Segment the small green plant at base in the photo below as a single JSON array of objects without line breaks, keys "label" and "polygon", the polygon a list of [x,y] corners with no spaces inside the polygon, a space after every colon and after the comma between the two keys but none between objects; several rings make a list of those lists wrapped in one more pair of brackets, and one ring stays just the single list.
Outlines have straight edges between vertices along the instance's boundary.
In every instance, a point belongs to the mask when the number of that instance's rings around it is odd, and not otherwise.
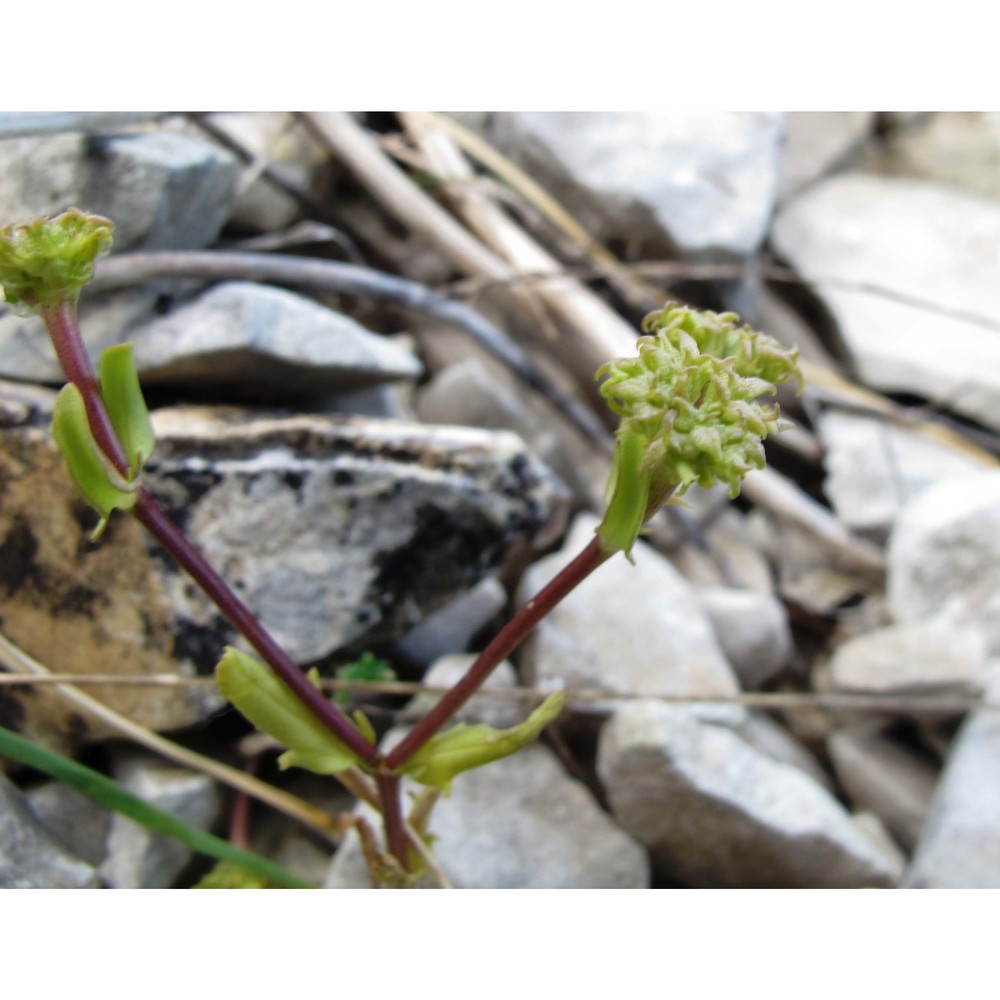
[{"label": "small green plant at base", "polygon": [[[80,290],[92,275],[94,261],[110,249],[111,222],[76,211],[0,231],[0,280],[8,300],[41,313],[69,382],[57,402],[53,432],[76,486],[100,517],[96,537],[116,510],[137,518],[192,577],[257,654],[229,646],[215,671],[221,693],[254,725],[286,748],[278,763],[336,777],[381,812],[385,843],[379,847],[363,821],[356,825],[374,882],[409,885],[430,865],[428,822],[432,805],[461,772],[492,763],[529,745],[564,709],[566,692],[551,694],[520,724],[501,731],[485,725],[446,725],[499,665],[558,603],[603,562],[622,551],[628,559],[645,523],[666,503],[676,502],[692,484],[726,483],[735,497],[747,472],[764,465],[763,439],[782,428],[777,406],[757,402],[783,382],[801,381],[796,357],[771,338],[740,325],[737,317],[670,305],[646,318],[635,356],[613,360],[599,370],[600,391],[620,419],[604,517],[591,543],[501,629],[461,678],[388,754],[379,750],[373,725],[361,711],[345,714],[346,699],[325,697],[314,674],[306,674],[282,649],[157,504],[141,483],[141,471],[155,444],[129,346],[104,352],[96,376],[83,346],[76,308]],[[367,655],[341,672],[346,679],[383,680],[392,674],[387,664]],[[401,783],[404,776],[424,786],[407,819],[403,816]],[[207,884],[246,881],[239,869],[222,868],[206,877]]]}]

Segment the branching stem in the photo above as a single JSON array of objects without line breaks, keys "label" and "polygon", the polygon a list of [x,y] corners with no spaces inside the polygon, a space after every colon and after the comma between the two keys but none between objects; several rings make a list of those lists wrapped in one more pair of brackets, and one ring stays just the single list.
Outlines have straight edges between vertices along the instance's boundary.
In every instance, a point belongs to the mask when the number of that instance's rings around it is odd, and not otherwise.
[{"label": "branching stem", "polygon": [[581,552],[548,583],[535,597],[522,607],[480,654],[466,673],[393,750],[386,758],[388,768],[397,768],[411,758],[476,692],[490,674],[527,636],[542,619],[569,593],[610,556],[602,549],[600,539],[595,536]]}]

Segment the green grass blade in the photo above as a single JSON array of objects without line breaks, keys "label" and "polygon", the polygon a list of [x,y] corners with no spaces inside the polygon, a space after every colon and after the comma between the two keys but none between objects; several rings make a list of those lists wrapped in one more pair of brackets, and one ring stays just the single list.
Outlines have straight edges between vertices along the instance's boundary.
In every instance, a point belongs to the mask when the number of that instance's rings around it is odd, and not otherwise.
[{"label": "green grass blade", "polygon": [[174,837],[195,851],[218,859],[232,862],[283,886],[302,889],[316,887],[312,884],[300,879],[263,857],[236,847],[222,839],[198,829],[152,806],[124,790],[117,782],[91,769],[0,726],[0,754],[48,774],[71,786],[108,809],[118,812],[154,831]]}]

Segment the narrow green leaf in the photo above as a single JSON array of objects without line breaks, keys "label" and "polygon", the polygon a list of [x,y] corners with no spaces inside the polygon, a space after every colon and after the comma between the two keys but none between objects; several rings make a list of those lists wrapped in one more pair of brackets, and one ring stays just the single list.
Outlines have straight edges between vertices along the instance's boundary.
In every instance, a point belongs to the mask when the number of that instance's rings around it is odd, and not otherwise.
[{"label": "narrow green leaf", "polygon": [[175,837],[193,850],[217,859],[231,862],[276,884],[293,888],[315,888],[311,884],[300,879],[276,864],[256,854],[236,847],[224,840],[191,826],[179,819],[152,806],[123,789],[117,782],[52,750],[35,743],[8,729],[0,726],[0,755],[37,769],[64,782],[105,807],[126,816],[153,831]]},{"label": "narrow green leaf", "polygon": [[646,443],[640,435],[623,425],[618,435],[609,485],[611,494],[604,518],[597,529],[603,550],[608,553],[624,551],[631,561],[631,551],[646,518],[650,489],[650,474],[643,469]]},{"label": "narrow green leaf", "polygon": [[144,400],[133,358],[133,345],[129,342],[107,349],[102,353],[99,364],[99,380],[101,393],[115,431],[129,461],[132,477],[136,476],[144,463],[150,456],[155,445],[155,438],[148,410]]},{"label": "narrow green leaf", "polygon": [[128,510],[136,504],[135,486],[123,480],[104,457],[95,440],[88,421],[85,404],[80,390],[74,384],[66,384],[58,396],[55,404],[52,431],[54,439],[65,460],[72,479],[85,499],[101,515],[101,522],[92,537],[99,535],[112,511],[116,509]]},{"label": "narrow green leaf", "polygon": [[320,774],[332,774],[361,763],[344,743],[335,737],[309,710],[292,691],[266,664],[232,647],[228,647],[216,670],[216,679],[222,694],[257,728],[271,736],[289,750],[278,758],[280,767],[298,766]]},{"label": "narrow green leaf", "polygon": [[446,789],[457,774],[484,765],[513,754],[536,739],[543,729],[561,713],[567,696],[564,690],[551,695],[522,723],[510,729],[498,730],[484,724],[471,725],[461,724],[434,736],[404,764],[398,770],[420,783],[439,788]]}]

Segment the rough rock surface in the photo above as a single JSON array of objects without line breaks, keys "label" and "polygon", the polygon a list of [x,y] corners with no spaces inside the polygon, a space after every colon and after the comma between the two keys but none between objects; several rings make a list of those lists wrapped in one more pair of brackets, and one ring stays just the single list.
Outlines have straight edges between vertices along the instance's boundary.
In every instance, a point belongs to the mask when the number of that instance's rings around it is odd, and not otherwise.
[{"label": "rough rock surface", "polygon": [[745,589],[727,588],[709,588],[698,593],[711,619],[719,642],[727,658],[745,689],[756,689],[779,672],[787,663],[792,653],[792,640],[787,613],[783,605],[776,597]]},{"label": "rough rock surface", "polygon": [[[476,694],[454,717],[454,722],[483,723],[498,728],[509,728],[524,720],[527,714],[523,704],[515,699]],[[422,682],[429,687],[447,688],[453,686],[466,672],[476,658],[474,654],[453,654],[439,658],[426,673]],[[498,691],[509,690],[517,686],[518,680],[513,667],[508,661],[504,661],[492,672],[483,686],[483,691]],[[427,714],[441,697],[435,694],[423,693],[414,698],[406,708],[406,718],[416,720]]]},{"label": "rough rock surface", "polygon": [[838,801],[798,769],[758,753],[732,729],[700,718],[695,708],[639,700],[616,710],[602,731],[598,755],[598,770],[614,815],[625,829],[647,846],[656,869],[695,887],[853,887],[894,885],[900,873],[897,858],[880,848],[855,822]]},{"label": "rough rock surface", "polygon": [[[645,851],[604,812],[583,785],[566,774],[550,749],[534,744],[512,756],[456,777],[451,795],[436,805],[430,829],[437,838],[433,849],[436,860],[456,888],[646,888],[650,881]],[[337,853],[326,882],[327,888],[361,888],[368,885],[368,876],[355,837],[349,837]],[[365,806],[361,811],[373,818]]]},{"label": "rough rock surface", "polygon": [[[546,689],[566,686],[623,695],[652,694],[723,696],[736,694],[740,687],[720,647],[710,619],[696,593],[670,563],[641,541],[634,548],[635,566],[617,555],[579,585],[541,622],[523,646],[519,663],[527,683]],[[590,541],[598,520],[590,515],[579,515],[559,552],[534,563],[522,577],[517,604],[523,605]]]},{"label": "rough rock surface", "polygon": [[954,476],[983,470],[981,461],[913,430],[866,415],[827,408],[819,417],[819,431],[826,450],[824,461],[827,472],[825,490],[841,521],[854,530],[882,539],[888,534],[905,504],[932,483]]},{"label": "rough rock surface", "polygon": [[786,201],[800,190],[829,172],[869,135],[873,129],[875,116],[872,112],[856,111],[852,112],[793,112],[788,114],[787,135],[781,158],[778,191],[779,201]]},{"label": "rough rock surface", "polygon": [[[125,789],[150,804],[200,829],[209,829],[220,814],[221,800],[217,786],[206,776],[172,766],[142,753],[127,751],[114,763],[114,777]],[[119,814],[114,814],[107,842],[108,853],[99,870],[109,885],[116,888],[169,888],[192,856],[191,849],[173,837],[156,833]]]},{"label": "rough rock surface", "polygon": [[[458,428],[444,428],[339,416],[263,417],[245,411],[190,407],[158,411],[154,418],[160,444],[145,478],[169,511],[183,518],[185,531],[256,613],[293,658],[308,663],[353,642],[398,638],[437,608],[497,568],[518,546],[549,545],[564,526],[566,497],[563,486],[510,434]],[[192,623],[192,642],[199,633],[215,651],[228,628],[191,587],[174,575],[167,584],[178,615]]]},{"label": "rough rock surface", "polygon": [[[169,385],[190,393],[211,394],[213,402],[228,399],[261,405],[344,391],[359,391],[385,382],[419,376],[423,368],[415,356],[390,339],[370,333],[350,317],[294,293],[271,286],[245,282],[226,282],[216,285],[162,317],[149,319],[150,294],[141,290],[83,300],[81,322],[89,352],[95,360],[104,349],[127,340],[134,342],[136,365],[144,386]],[[36,317],[10,315],[0,316],[0,373],[11,378],[59,385],[65,380],[48,338]]]},{"label": "rough rock surface", "polygon": [[106,854],[106,843],[111,821],[111,812],[72,787],[59,781],[51,781],[30,790],[27,795],[31,810],[55,837],[79,858],[96,867],[100,865]]},{"label": "rough rock surface", "polygon": [[887,591],[890,608],[898,622],[917,622],[937,615],[956,625],[983,630],[991,654],[1000,653],[1000,470],[949,479],[927,489],[904,508],[889,542]]},{"label": "rough rock surface", "polygon": [[953,626],[932,620],[912,622],[874,630],[854,637],[837,648],[829,664],[829,681],[833,689],[871,694],[897,694],[912,693],[975,696],[981,693],[985,681],[986,645],[980,629]]},{"label": "rough rock surface", "polygon": [[955,112],[931,114],[893,130],[887,138],[884,150],[869,159],[873,167],[889,173],[938,181],[993,200],[1000,200],[1000,112]]},{"label": "rough rock surface", "polygon": [[447,654],[464,653],[478,633],[501,614],[507,603],[507,593],[495,576],[487,576],[473,587],[430,615],[405,636],[395,647],[396,652],[419,664],[428,665]]},{"label": "rough rock surface", "polygon": [[97,887],[99,883],[97,872],[93,867],[73,855],[56,839],[33,813],[24,795],[4,776],[0,774],[0,889],[33,888],[60,889]]},{"label": "rough rock surface", "polygon": [[[911,866],[906,875],[904,885],[913,888],[1000,888],[1000,761],[1000,720],[995,712],[984,711],[971,714],[957,736],[939,784]],[[991,662],[987,697],[994,702],[1000,696],[1000,662]]]},{"label": "rough rock surface", "polygon": [[[915,393],[996,428],[1000,426],[1000,369],[995,363],[1000,337],[995,318],[1000,314],[1000,283],[996,282],[997,261],[995,249],[1000,243],[1000,204],[940,185],[916,180],[850,173],[825,180],[791,201],[778,214],[772,232],[773,247],[805,278],[817,281],[818,291],[865,383],[884,391]],[[839,288],[832,283],[856,283],[864,288]],[[871,286],[886,290],[886,294],[872,293]]]},{"label": "rough rock surface", "polygon": [[385,381],[418,376],[422,369],[416,357],[387,339],[368,332],[353,319],[286,290],[247,282],[227,282],[217,285],[170,314],[133,330],[136,364],[144,384],[179,384],[191,389],[202,387],[259,403],[275,399],[293,399],[306,395],[360,389]]},{"label": "rough rock surface", "polygon": [[[518,546],[549,545],[564,525],[563,487],[510,435],[335,417],[251,419],[239,411],[179,410],[156,414],[160,445],[145,479],[150,488],[248,603],[304,663],[357,639],[400,636],[438,607],[492,571]],[[78,497],[48,436],[53,393],[7,384],[0,395],[0,625],[9,639],[51,669],[77,673],[157,674],[211,669],[234,632],[129,516],[114,516],[98,544],[86,539],[96,517]],[[213,690],[111,686],[93,689],[94,696],[141,724],[160,731],[200,722],[220,704]],[[51,690],[0,692],[0,720],[55,747],[107,735],[106,730],[66,708]]]},{"label": "rough rock surface", "polygon": [[0,144],[0,171],[5,181],[0,197],[0,220],[20,223],[76,207],[108,217],[116,223],[115,244],[117,249],[203,248],[215,239],[233,207],[239,167],[232,155],[205,141],[165,130],[141,133],[92,137],[71,133],[2,140]]},{"label": "rough rock surface", "polygon": [[666,243],[689,255],[720,251],[743,257],[754,254],[763,241],[774,203],[779,159],[785,124],[783,115],[775,113],[707,113],[701,112],[611,113],[516,112],[481,115],[477,124],[500,150],[509,155],[550,191],[598,238],[623,240],[637,254],[663,250]]},{"label": "rough rock surface", "polygon": [[938,778],[937,770],[926,760],[905,749],[889,738],[865,726],[833,732],[827,742],[828,751],[838,778],[853,805],[877,814],[901,846],[907,850],[913,849],[926,822]]},{"label": "rough rock surface", "polygon": [[[152,555],[140,526],[127,516],[113,517],[99,544],[87,541],[96,516],[80,499],[51,440],[49,428],[54,392],[5,382],[0,385],[0,627],[7,638],[50,669],[65,673],[160,674],[193,672],[192,652],[166,595],[158,557]],[[53,691],[43,688],[0,690],[0,722],[53,747],[66,749],[77,741],[109,735],[107,729],[66,706]],[[219,705],[218,695],[203,689],[95,686],[88,693],[141,725],[158,730],[176,729],[200,721]]]}]

